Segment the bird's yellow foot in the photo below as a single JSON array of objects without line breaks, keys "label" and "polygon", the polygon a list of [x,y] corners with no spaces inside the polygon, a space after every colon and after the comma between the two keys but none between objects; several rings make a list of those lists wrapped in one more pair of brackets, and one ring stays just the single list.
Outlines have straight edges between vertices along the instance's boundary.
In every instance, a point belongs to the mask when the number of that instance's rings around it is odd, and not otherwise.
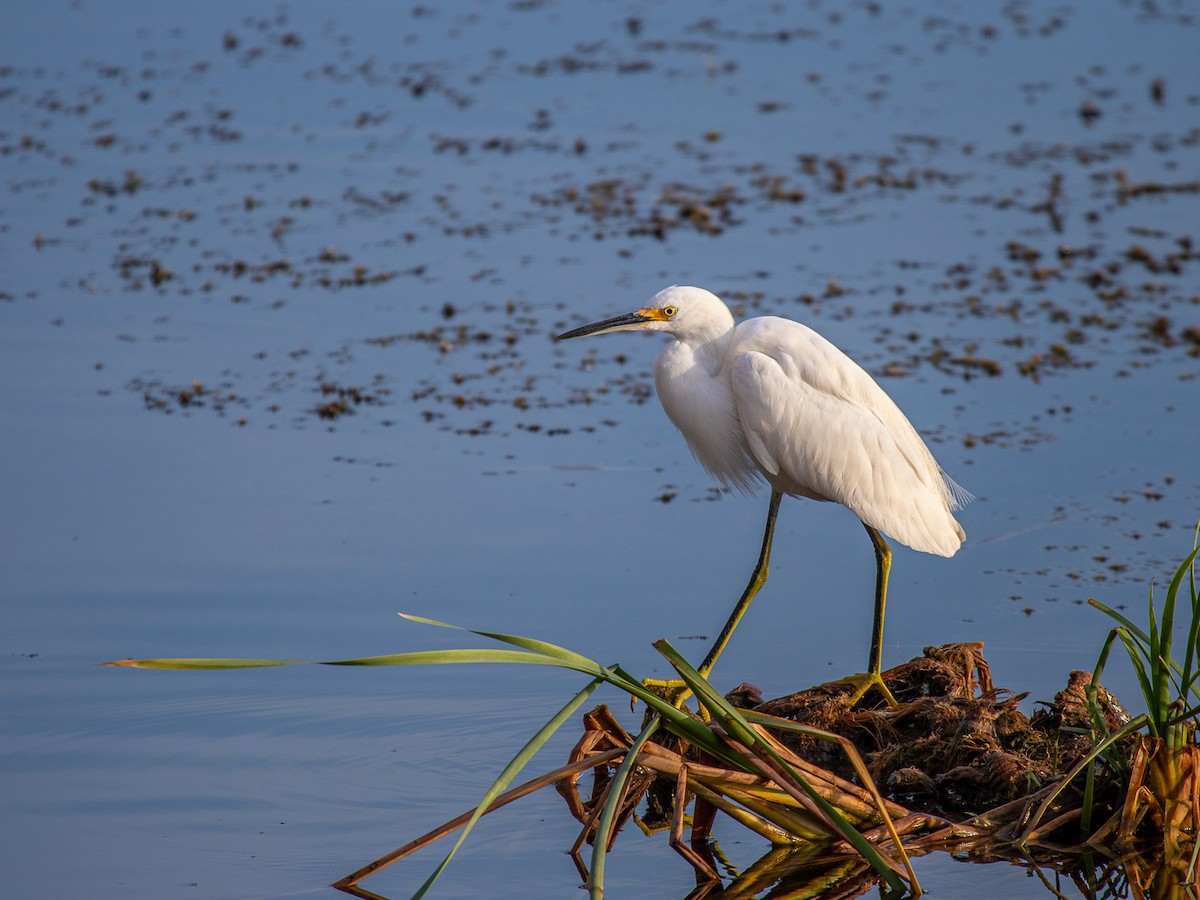
[{"label": "bird's yellow foot", "polygon": [[[692,692],[682,680],[674,679],[657,679],[649,678],[641,680],[642,685],[661,697],[676,708],[681,709],[688,698],[692,697]],[[636,697],[631,699],[636,704]]]},{"label": "bird's yellow foot", "polygon": [[879,672],[869,672],[849,675],[827,683],[849,686],[852,690],[849,700],[850,706],[854,705],[872,688],[876,688],[890,707],[896,707],[898,703],[888,688]]},{"label": "bird's yellow foot", "polygon": [[[703,705],[697,704],[697,709],[694,713],[685,704],[687,700],[693,696],[693,692],[682,680],[674,679],[650,679],[642,679],[642,685],[657,694],[677,709],[688,711],[705,723],[710,723],[710,716],[707,710]],[[636,698],[631,698],[631,708],[636,705]],[[646,715],[648,719],[653,713],[648,709]]]}]

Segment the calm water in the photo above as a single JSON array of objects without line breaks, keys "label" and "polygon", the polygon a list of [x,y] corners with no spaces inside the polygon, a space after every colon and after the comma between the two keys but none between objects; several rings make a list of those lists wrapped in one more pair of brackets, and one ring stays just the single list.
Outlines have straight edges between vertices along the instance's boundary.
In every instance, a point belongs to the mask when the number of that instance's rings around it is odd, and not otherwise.
[{"label": "calm water", "polygon": [[[1200,509],[1196,405],[1200,341],[1200,68],[1195,14],[1186,3],[853,5],[815,2],[799,5],[478,3],[442,5],[11,3],[0,38],[0,458],[0,588],[7,626],[0,634],[0,872],[12,896],[229,897],[334,896],[327,883],[472,805],[513,751],[581,685],[568,673],[515,670],[281,670],[207,674],[114,670],[95,664],[129,656],[273,656],[319,660],[462,644],[455,636],[398,620],[396,611],[545,638],[647,675],[664,672],[649,643],[663,635],[697,658],[740,590],[757,547],[766,502],[718,495],[657,408],[648,375],[657,340],[627,336],[556,347],[549,337],[566,327],[633,308],[666,283],[704,284],[746,313],[788,314],[818,328],[880,377],[956,479],[978,496],[961,516],[970,543],[950,561],[897,550],[884,663],[901,663],[935,642],[984,640],[997,683],[1048,700],[1073,668],[1091,668],[1108,624],[1083,601],[1137,604],[1187,550]],[[755,681],[769,697],[863,667],[870,624],[871,555],[858,523],[842,509],[787,501],[781,515],[772,578],[717,669],[717,682]],[[489,817],[437,896],[569,896],[579,880],[564,853],[576,829],[550,794]],[[661,840],[628,834],[608,866],[611,896],[683,897],[693,879]],[[921,860],[926,888],[941,895],[1044,896],[1022,869]],[[435,850],[367,882],[378,893],[406,897],[441,857]],[[767,849],[727,828],[721,847],[743,867]],[[1107,683],[1135,709],[1129,675],[1116,666]],[[546,751],[543,769],[563,759],[573,732]]]}]

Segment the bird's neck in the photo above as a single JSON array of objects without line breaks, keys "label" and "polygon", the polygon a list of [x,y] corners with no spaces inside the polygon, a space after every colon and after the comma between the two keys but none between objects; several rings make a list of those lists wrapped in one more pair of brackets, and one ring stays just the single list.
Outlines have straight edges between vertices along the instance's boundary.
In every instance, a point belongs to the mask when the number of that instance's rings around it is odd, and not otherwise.
[{"label": "bird's neck", "polygon": [[719,373],[724,363],[733,334],[732,328],[709,335],[693,336],[685,342],[691,350],[695,361],[708,375],[715,376]]}]

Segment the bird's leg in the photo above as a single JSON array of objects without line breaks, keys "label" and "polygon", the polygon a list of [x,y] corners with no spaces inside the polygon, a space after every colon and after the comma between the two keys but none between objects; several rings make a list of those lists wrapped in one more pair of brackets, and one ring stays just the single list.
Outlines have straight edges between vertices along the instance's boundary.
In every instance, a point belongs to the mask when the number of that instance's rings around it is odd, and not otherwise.
[{"label": "bird's leg", "polygon": [[870,674],[878,676],[881,671],[882,645],[887,589],[892,557],[890,547],[876,528],[863,524],[872,542],[876,560],[876,579],[874,617],[868,670]]},{"label": "bird's leg", "polygon": [[[698,669],[701,676],[707,677],[754,597],[767,580],[771,547],[775,525],[782,494],[772,489],[763,540],[758,560],[745,589],[714,643]],[[691,693],[681,681],[649,679],[642,683],[647,686],[662,689],[677,706],[683,703]]]},{"label": "bird's leg", "polygon": [[897,702],[884,682],[881,675],[882,642],[888,580],[891,563],[891,549],[878,530],[864,522],[863,524],[873,544],[876,562],[876,577],[874,617],[868,671],[841,679],[835,683],[847,684],[854,688],[850,701],[851,705],[858,702],[865,693],[873,687],[877,688],[890,706],[896,706]]},{"label": "bird's leg", "polygon": [[745,590],[698,670],[702,676],[706,677],[727,644],[733,632],[748,608],[750,603],[767,579],[773,535],[782,495],[779,491],[772,489],[763,540],[758,560]]}]

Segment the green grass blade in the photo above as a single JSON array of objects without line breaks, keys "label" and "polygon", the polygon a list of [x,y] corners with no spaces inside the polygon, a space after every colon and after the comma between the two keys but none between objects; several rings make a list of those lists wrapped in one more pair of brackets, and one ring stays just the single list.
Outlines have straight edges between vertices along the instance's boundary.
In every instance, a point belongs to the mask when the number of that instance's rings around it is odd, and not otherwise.
[{"label": "green grass blade", "polygon": [[733,767],[745,770],[745,762],[730,754],[728,747],[713,734],[711,730],[686,711],[675,707],[633,678],[618,665],[614,665],[610,671],[619,680],[610,682],[641,700],[663,720],[663,725],[672,733],[692,743]]},{"label": "green grass blade", "polygon": [[1191,610],[1191,620],[1187,639],[1185,660],[1181,678],[1182,690],[1184,694],[1194,691],[1200,674],[1195,668],[1197,647],[1200,643],[1200,595],[1197,591],[1195,576],[1195,568],[1196,554],[1200,546],[1196,546],[1190,558],[1180,568],[1187,567]]},{"label": "green grass blade", "polygon": [[1200,553],[1200,547],[1196,547],[1185,559],[1176,571],[1168,588],[1168,595],[1177,595],[1182,584],[1183,579],[1192,569],[1193,564]]},{"label": "green grass blade", "polygon": [[1081,806],[1079,835],[1081,841],[1085,841],[1091,833],[1091,821],[1094,803],[1096,767],[1095,760],[1088,764],[1086,771],[1085,782]]},{"label": "green grass blade", "polygon": [[509,644],[530,651],[559,659],[570,667],[580,671],[591,671],[598,675],[602,667],[597,663],[579,654],[557,645],[539,640],[519,636],[487,631],[465,628],[431,619],[403,613],[398,613],[401,617],[409,621],[466,632],[500,642]]},{"label": "green grass blade", "polygon": [[225,670],[255,668],[276,667],[294,665],[309,664],[304,660],[236,658],[161,658],[157,659],[131,659],[111,661],[100,664],[106,666],[157,669],[202,670]]},{"label": "green grass blade", "polygon": [[607,799],[596,828],[587,887],[592,900],[602,900],[604,891],[603,887],[606,855],[616,817],[623,803],[627,781],[630,773],[637,764],[637,758],[643,747],[660,725],[660,719],[652,718],[635,739],[614,774],[610,785]]},{"label": "green grass blade", "polygon": [[172,658],[119,660],[102,663],[107,666],[160,669],[195,670],[224,670],[304,665],[349,666],[397,666],[482,663],[533,664],[580,670],[597,678],[599,665],[575,666],[561,657],[520,650],[456,648],[443,650],[421,651],[340,660],[316,661],[285,659],[226,658]]},{"label": "green grass blade", "polygon": [[1173,717],[1167,724],[1171,727],[1179,726],[1190,720],[1196,718],[1200,713],[1200,706],[1196,706],[1183,710]]},{"label": "green grass blade", "polygon": [[[1167,590],[1167,595],[1164,605],[1174,611],[1185,575],[1191,575],[1194,579],[1193,565],[1200,547],[1196,547],[1181,564],[1175,572]],[[1186,683],[1192,680],[1191,669],[1193,656],[1195,649],[1195,644],[1189,641],[1186,657],[1185,664],[1181,672],[1181,682]],[[1190,601],[1193,617],[1189,630],[1189,639],[1197,630],[1196,615],[1196,609],[1197,599],[1193,582],[1191,592]]]},{"label": "green grass blade", "polygon": [[476,823],[496,798],[503,794],[509,785],[540,749],[592,694],[602,682],[602,678],[596,678],[578,693],[551,718],[525,745],[508,764],[483,797],[469,821],[465,824],[458,839],[445,858],[413,896],[415,900],[423,897],[438,879],[464,842]]},{"label": "green grass blade", "polygon": [[514,650],[474,648],[456,648],[430,651],[416,651],[386,655],[321,662],[316,664],[334,666],[399,666],[482,663],[508,663],[548,665],[568,669],[559,659],[536,653]]},{"label": "green grass blade", "polygon": [[1171,669],[1175,602],[1177,595],[1169,591],[1163,605],[1161,624],[1158,633],[1158,645],[1152,648],[1154,655],[1149,661],[1155,684],[1155,693],[1156,707],[1161,721],[1165,724],[1170,717],[1169,709],[1172,702],[1171,689]]},{"label": "green grass blade", "polygon": [[1149,636],[1128,618],[1099,601],[1093,598],[1088,600],[1089,604],[1114,619],[1132,636],[1144,646],[1149,646]]},{"label": "green grass blade", "polygon": [[[1087,603],[1119,622],[1129,636],[1134,639],[1135,645],[1139,647],[1143,656],[1148,655],[1148,636],[1137,626],[1126,617],[1097,600],[1090,598]],[[1198,682],[1197,677],[1193,677],[1190,687],[1191,692],[1200,700],[1200,682]],[[1183,669],[1172,659],[1169,663],[1174,671],[1181,674]],[[1200,629],[1200,615],[1193,623],[1193,631]],[[1143,689],[1144,696],[1149,697]]]},{"label": "green grass blade", "polygon": [[903,879],[890,862],[846,820],[844,816],[804,779],[800,774],[751,728],[747,720],[664,639],[653,644],[669,661],[706,709],[739,742],[767,756],[796,783],[830,821],[834,823],[840,836],[844,839],[869,863],[879,876],[892,890],[902,891],[906,888]]},{"label": "green grass blade", "polygon": [[[1190,662],[1182,670],[1174,660],[1171,653],[1174,625],[1174,617],[1184,577],[1190,570],[1199,548],[1194,548],[1192,552],[1176,570],[1167,590],[1163,605],[1162,644],[1159,661],[1159,707],[1164,725],[1164,731],[1172,748],[1180,747],[1187,737],[1187,727],[1175,721],[1178,708],[1184,705],[1187,695],[1187,682],[1191,679]],[[1171,677],[1172,667],[1180,673],[1179,681],[1173,683]],[[1180,700],[1177,708],[1174,699],[1177,695]],[[1170,690],[1173,685],[1176,689],[1174,695]],[[1194,627],[1194,621],[1189,629],[1189,635]],[[1194,648],[1189,647],[1189,659]],[[1194,609],[1194,598],[1190,599]]]},{"label": "green grass blade", "polygon": [[747,746],[753,746],[758,737],[732,706],[679,652],[664,639],[655,642],[653,646],[668,660],[697,699],[726,729],[732,737]]},{"label": "green grass blade", "polygon": [[[1088,713],[1092,724],[1092,743],[1108,738],[1111,733],[1106,720],[1104,710],[1099,706],[1098,691],[1111,650],[1119,636],[1119,629],[1114,628],[1109,632],[1092,673],[1091,679],[1085,689]],[[1122,752],[1105,752],[1106,761],[1113,770],[1119,772],[1128,772],[1129,761]],[[1085,805],[1085,813],[1090,813],[1090,809]]]},{"label": "green grass blade", "polygon": [[1103,672],[1108,662],[1112,647],[1119,636],[1118,629],[1114,628],[1108,634],[1102,646],[1102,648],[1092,672],[1092,676],[1089,688],[1094,690],[1096,685],[1100,684]]},{"label": "green grass blade", "polygon": [[738,710],[739,714],[748,722],[765,726],[775,730],[786,731],[825,740],[837,737],[830,732],[813,726],[779,718],[770,714],[761,713],[751,710]]},{"label": "green grass blade", "polygon": [[1094,745],[1085,756],[1076,763],[1069,772],[1060,779],[1031,816],[1024,830],[1014,843],[1017,848],[1023,850],[1036,831],[1047,811],[1051,809],[1058,796],[1066,789],[1076,776],[1092,764],[1094,760],[1122,738],[1150,724],[1148,715],[1142,714],[1132,719],[1121,728]]},{"label": "green grass blade", "polygon": [[1131,663],[1148,710],[1151,731],[1156,736],[1161,736],[1160,726],[1163,724],[1157,716],[1157,708],[1153,683],[1137,645],[1123,629],[1117,629],[1120,638],[1125,648]]},{"label": "green grass blade", "polygon": [[1158,628],[1158,622],[1157,615],[1155,610],[1153,592],[1153,584],[1151,584],[1148,594],[1148,620],[1149,624],[1148,645],[1149,652],[1147,655],[1151,658],[1158,654],[1160,646],[1161,638]]}]

